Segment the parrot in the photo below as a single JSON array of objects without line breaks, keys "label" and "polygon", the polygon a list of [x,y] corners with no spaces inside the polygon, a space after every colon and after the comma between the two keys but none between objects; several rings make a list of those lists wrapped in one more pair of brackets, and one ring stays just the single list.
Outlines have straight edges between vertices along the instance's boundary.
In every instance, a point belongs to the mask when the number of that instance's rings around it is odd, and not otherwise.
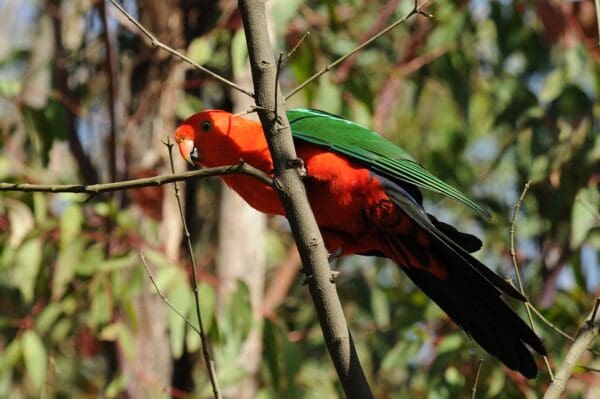
[{"label": "parrot", "polygon": [[[356,254],[389,258],[471,338],[510,369],[530,379],[537,376],[537,366],[530,350],[546,356],[546,350],[540,338],[503,300],[502,294],[524,302],[528,300],[516,288],[470,254],[483,247],[480,239],[439,220],[425,210],[421,190],[433,191],[453,199],[488,217],[485,210],[458,190],[436,177],[404,150],[375,132],[361,125],[326,112],[312,109],[288,109],[287,113],[298,158],[306,171],[303,179],[307,196],[328,252],[340,256]],[[238,164],[241,160],[274,177],[274,165],[260,122],[221,110],[204,110],[187,118],[176,128],[174,135],[181,157],[196,167],[213,167]],[[222,175],[221,179],[251,206],[261,212],[285,216],[285,211],[274,188],[248,175]]]}]

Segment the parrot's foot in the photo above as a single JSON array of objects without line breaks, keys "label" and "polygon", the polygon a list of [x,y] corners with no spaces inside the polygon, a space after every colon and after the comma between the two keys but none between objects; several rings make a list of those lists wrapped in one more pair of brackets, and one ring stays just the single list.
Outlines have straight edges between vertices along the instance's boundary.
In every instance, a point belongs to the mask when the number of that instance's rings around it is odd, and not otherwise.
[{"label": "parrot's foot", "polygon": [[296,168],[301,178],[303,178],[307,176],[307,170],[306,170],[304,161],[300,158],[295,158],[297,159],[287,161],[286,166],[288,168]]},{"label": "parrot's foot", "polygon": [[335,281],[340,274],[340,272],[338,271],[333,271],[332,269],[331,273],[330,280],[331,283],[335,283]]}]

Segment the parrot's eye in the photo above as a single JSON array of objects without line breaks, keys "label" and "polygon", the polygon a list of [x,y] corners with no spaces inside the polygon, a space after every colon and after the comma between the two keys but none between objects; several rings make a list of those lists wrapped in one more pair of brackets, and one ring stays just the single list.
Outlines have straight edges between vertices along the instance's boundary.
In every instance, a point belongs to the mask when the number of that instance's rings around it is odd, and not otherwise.
[{"label": "parrot's eye", "polygon": [[211,123],[208,121],[202,121],[200,125],[203,130],[205,131],[209,131],[211,128]]}]

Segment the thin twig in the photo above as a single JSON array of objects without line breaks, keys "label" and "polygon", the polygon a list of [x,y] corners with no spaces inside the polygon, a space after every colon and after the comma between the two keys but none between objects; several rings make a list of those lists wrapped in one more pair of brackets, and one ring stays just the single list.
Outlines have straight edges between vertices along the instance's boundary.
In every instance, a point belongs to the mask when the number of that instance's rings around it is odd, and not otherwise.
[{"label": "thin twig", "polygon": [[285,100],[287,100],[318,78],[329,71],[348,58],[360,51],[364,48],[369,45],[380,37],[384,35],[409,19],[412,15],[419,14],[432,19],[432,15],[428,14],[421,10],[421,8],[427,1],[420,4],[415,0],[413,9],[404,17],[394,22],[386,28],[375,34],[358,46],[323,68],[302,83],[285,96]]},{"label": "thin twig", "polygon": [[580,328],[575,341],[567,353],[562,363],[557,372],[555,377],[545,393],[542,399],[558,399],[562,394],[578,360],[594,339],[598,335],[600,327],[600,321],[598,317],[598,310],[600,306],[600,298],[596,298],[596,302],[589,318],[583,324]]},{"label": "thin twig", "polygon": [[586,366],[578,365],[577,364],[576,368],[582,369],[582,370],[590,372],[600,373],[600,369]]},{"label": "thin twig", "polygon": [[[209,377],[213,392],[213,396],[217,399],[221,399],[221,394],[216,375],[214,362],[210,355],[208,347],[209,343],[205,333],[200,310],[199,292],[198,288],[196,270],[196,262],[193,254],[193,250],[190,233],[186,222],[178,185],[174,182],[175,195],[178,205],[180,215],[183,226],[186,239],[188,256],[191,263],[192,277],[192,285],[194,294],[196,315],[197,317],[204,361],[208,371]],[[168,149],[169,158],[171,170],[174,174],[173,147],[174,145],[171,141],[169,135],[164,143]]]},{"label": "thin twig", "polygon": [[146,259],[142,252],[140,250],[139,255],[142,261],[143,266],[150,280],[156,291],[159,296],[167,306],[183,320],[184,320],[186,324],[193,330],[200,335],[200,330],[182,313],[169,301],[169,299],[164,296],[160,290],[150,269]]},{"label": "thin twig", "polygon": [[[518,284],[518,287],[522,295],[527,298],[522,282],[516,257],[515,244],[515,231],[517,216],[525,196],[532,182],[528,181],[525,185],[519,198],[514,208],[510,229],[510,252],[514,269]],[[537,334],[536,332],[530,307],[526,305],[529,301],[528,298],[525,306],[531,328],[533,332]],[[554,375],[547,356],[543,356],[545,365],[548,370],[551,380],[554,381]]]},{"label": "thin twig", "polygon": [[275,79],[276,84],[274,96],[275,100],[275,107],[274,114],[277,115],[278,96],[279,86],[279,78],[282,66],[291,56],[295,52],[299,46],[305,39],[311,33],[307,31],[300,39],[288,54],[286,54],[282,51],[280,53],[278,58]]},{"label": "thin twig", "polygon": [[306,31],[303,35],[294,46],[288,53],[285,57],[283,61],[286,62],[295,52],[307,37],[310,36],[310,31]]},{"label": "thin twig", "polygon": [[476,373],[472,388],[472,393],[471,398],[474,399],[476,398],[477,389],[481,368],[482,368],[483,358],[480,358],[477,365]]},{"label": "thin twig", "polygon": [[56,185],[52,185],[21,183],[14,183],[0,182],[0,191],[40,192],[59,193],[82,193],[94,195],[107,192],[153,186],[158,186],[179,181],[183,181],[193,178],[203,178],[213,176],[235,174],[241,174],[251,176],[270,186],[273,186],[272,180],[269,176],[260,170],[244,162],[240,162],[239,164],[208,168],[167,175],[161,175],[152,177],[101,184],[86,185],[80,184]]},{"label": "thin twig", "polygon": [[156,37],[127,12],[116,0],[109,0],[119,11],[149,39],[152,46],[162,49],[174,56],[184,61],[209,75],[213,78],[223,83],[228,86],[245,94],[254,99],[254,94],[250,91],[226,79],[214,72],[213,72],[192,60],[186,56],[159,41]]},{"label": "thin twig", "polygon": [[575,341],[575,338],[570,335],[559,328],[547,319],[544,315],[528,302],[525,304],[532,309],[530,310],[541,320],[552,329],[567,339],[571,341]]}]

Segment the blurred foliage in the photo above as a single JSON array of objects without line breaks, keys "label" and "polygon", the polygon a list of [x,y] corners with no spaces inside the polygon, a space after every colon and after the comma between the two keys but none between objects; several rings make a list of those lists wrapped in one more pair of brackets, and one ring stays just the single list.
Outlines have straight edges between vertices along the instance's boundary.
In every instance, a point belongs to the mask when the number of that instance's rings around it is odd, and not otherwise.
[{"label": "blurred foliage", "polygon": [[[474,0],[455,2],[430,2],[426,8],[435,18],[414,17],[292,98],[289,105],[319,108],[373,127],[415,155],[428,169],[485,205],[495,216],[490,224],[465,208],[427,193],[426,205],[444,219],[485,239],[486,247],[476,255],[501,274],[513,276],[507,235],[513,208],[526,181],[534,182],[523,203],[517,226],[517,254],[529,298],[551,322],[573,335],[600,292],[600,133],[600,56],[592,0],[573,3]],[[164,255],[159,224],[133,196],[127,201],[112,196],[87,199],[77,195],[2,193],[0,203],[0,397],[66,397],[87,395],[122,396],[127,382],[118,365],[130,354],[137,321],[132,302],[147,280],[137,252],[144,251],[161,290],[175,307],[194,321],[193,294],[184,260],[177,266]],[[106,54],[98,37],[102,29],[96,9],[89,2],[23,1],[0,1],[4,21],[0,43],[0,181],[71,184],[80,181],[84,167],[70,143],[75,133],[100,176],[106,176],[107,76],[101,65]],[[484,358],[477,397],[502,398],[537,397],[550,383],[540,358],[541,373],[535,381],[524,381],[481,350],[387,260],[353,256],[336,265],[342,273],[336,283],[363,363],[377,398],[448,398],[469,396],[479,358]],[[311,32],[280,74],[285,92],[408,11],[412,1],[274,1],[272,12],[277,34],[277,50],[290,50],[307,30]],[[320,398],[341,395],[306,288],[299,277],[280,308],[263,322],[263,361],[259,376],[260,398]],[[217,282],[213,273],[218,183],[204,180],[193,197],[193,242],[202,265],[200,293],[205,325],[209,331],[222,387],[238,382],[244,371],[236,361],[251,324],[247,289],[241,284],[220,317],[215,316]],[[187,15],[201,15],[185,24],[187,55],[227,77],[245,64],[246,50],[239,18],[233,7],[206,6]],[[201,357],[198,337],[174,313],[168,313],[171,353],[193,383],[185,385],[174,374],[172,396],[212,397]],[[196,71],[187,71],[184,95],[175,110],[181,119],[200,108],[231,106],[230,91]],[[268,241],[269,286],[277,284],[276,271],[287,255],[291,240],[284,222],[274,217]],[[112,24],[118,49],[117,65],[135,75],[144,72],[133,55],[144,52],[141,38]],[[578,369],[568,387],[568,398],[600,396],[600,377]],[[542,323],[537,323],[554,367],[560,364],[570,343]],[[62,12],[64,48],[57,59],[51,19]],[[144,98],[133,97],[127,113],[144,112]],[[580,363],[599,369],[600,361],[587,352]],[[64,67],[73,99],[68,97],[58,76]],[[143,2],[125,2],[135,11]]]}]

